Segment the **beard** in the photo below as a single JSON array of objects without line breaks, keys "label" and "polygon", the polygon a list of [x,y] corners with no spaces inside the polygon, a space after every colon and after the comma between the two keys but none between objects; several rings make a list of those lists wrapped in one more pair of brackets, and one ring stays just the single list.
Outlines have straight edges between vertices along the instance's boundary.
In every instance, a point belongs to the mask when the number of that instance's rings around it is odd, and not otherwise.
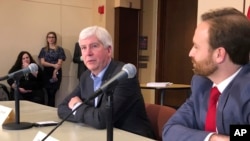
[{"label": "beard", "polygon": [[192,58],[193,68],[193,72],[196,74],[204,76],[208,76],[214,73],[218,68],[214,62],[212,61],[211,57],[209,57],[206,59],[198,62],[196,61]]}]

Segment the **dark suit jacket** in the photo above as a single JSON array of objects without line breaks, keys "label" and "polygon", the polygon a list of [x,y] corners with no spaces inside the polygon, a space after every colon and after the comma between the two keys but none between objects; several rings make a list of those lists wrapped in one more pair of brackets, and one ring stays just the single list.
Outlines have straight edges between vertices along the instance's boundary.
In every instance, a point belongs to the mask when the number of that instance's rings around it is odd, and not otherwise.
[{"label": "dark suit jacket", "polygon": [[82,73],[87,69],[82,60],[80,60],[80,56],[83,56],[81,54],[81,50],[78,42],[76,43],[75,44],[74,53],[73,58],[73,62],[78,64],[78,71],[77,78],[79,79]]},{"label": "dark suit jacket", "polygon": [[[140,89],[137,77],[132,78],[124,80],[119,82],[115,87],[113,94],[113,119],[114,127],[118,128],[141,135],[149,137],[154,137],[152,128],[146,114],[144,102]],[[107,94],[100,94],[98,98],[98,103],[97,107],[94,107],[94,100],[83,104],[77,111],[75,115],[71,115],[67,120],[77,122],[85,123],[96,128],[101,129],[106,128],[107,116],[106,106],[107,104]],[[65,99],[58,107],[58,114],[60,118],[64,118],[71,113],[71,109],[68,108],[68,103],[71,98],[75,96],[79,96],[83,101],[89,97],[90,95],[94,93],[93,86],[93,81],[90,76],[91,71],[87,70],[81,76],[79,84],[71,94],[65,98]],[[103,83],[111,78],[119,72],[120,72],[124,64],[120,62],[117,62],[112,60],[105,73],[103,77],[102,83]],[[110,91],[108,94],[111,94]]]},{"label": "dark suit jacket", "polygon": [[[201,76],[195,75],[192,80],[191,87],[192,92],[191,96],[178,110],[171,118],[164,127],[163,135],[164,141],[203,141],[209,132],[204,131],[205,120],[208,107],[209,93],[213,83],[208,79]],[[229,129],[231,124],[250,124],[250,64],[244,66],[233,80],[229,84],[225,89],[221,95],[218,102],[217,111],[217,129],[219,134],[230,135]]]}]

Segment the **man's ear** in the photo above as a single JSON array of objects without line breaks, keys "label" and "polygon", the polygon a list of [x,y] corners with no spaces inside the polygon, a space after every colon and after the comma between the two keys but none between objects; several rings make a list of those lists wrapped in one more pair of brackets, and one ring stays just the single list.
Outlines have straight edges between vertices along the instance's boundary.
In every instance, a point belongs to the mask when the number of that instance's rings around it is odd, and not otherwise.
[{"label": "man's ear", "polygon": [[225,48],[223,47],[219,47],[218,49],[217,47],[215,54],[216,52],[215,56],[216,54],[216,59],[218,63],[219,63],[223,62],[226,58],[226,53],[227,55]]},{"label": "man's ear", "polygon": [[107,48],[110,53],[112,51],[112,47],[110,46],[107,47]]}]

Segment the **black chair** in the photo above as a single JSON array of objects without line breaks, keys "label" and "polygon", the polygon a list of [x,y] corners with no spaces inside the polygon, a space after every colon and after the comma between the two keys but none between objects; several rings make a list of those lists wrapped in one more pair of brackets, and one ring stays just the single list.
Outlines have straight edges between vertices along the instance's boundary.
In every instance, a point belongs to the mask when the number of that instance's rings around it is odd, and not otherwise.
[{"label": "black chair", "polygon": [[0,84],[0,101],[5,101],[10,100],[10,93],[6,85],[1,83]]}]

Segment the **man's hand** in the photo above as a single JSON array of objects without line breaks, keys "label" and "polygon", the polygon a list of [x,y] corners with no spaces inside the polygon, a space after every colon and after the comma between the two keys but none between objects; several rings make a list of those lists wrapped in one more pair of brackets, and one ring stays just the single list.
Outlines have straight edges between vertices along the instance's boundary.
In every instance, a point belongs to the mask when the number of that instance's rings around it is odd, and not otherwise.
[{"label": "man's hand", "polygon": [[77,103],[82,102],[82,100],[77,96],[76,96],[72,98],[71,99],[68,104],[69,108],[72,109],[73,109],[74,105]]},{"label": "man's hand", "polygon": [[214,134],[210,137],[209,141],[229,141],[230,140],[229,136],[227,136],[220,134]]}]

